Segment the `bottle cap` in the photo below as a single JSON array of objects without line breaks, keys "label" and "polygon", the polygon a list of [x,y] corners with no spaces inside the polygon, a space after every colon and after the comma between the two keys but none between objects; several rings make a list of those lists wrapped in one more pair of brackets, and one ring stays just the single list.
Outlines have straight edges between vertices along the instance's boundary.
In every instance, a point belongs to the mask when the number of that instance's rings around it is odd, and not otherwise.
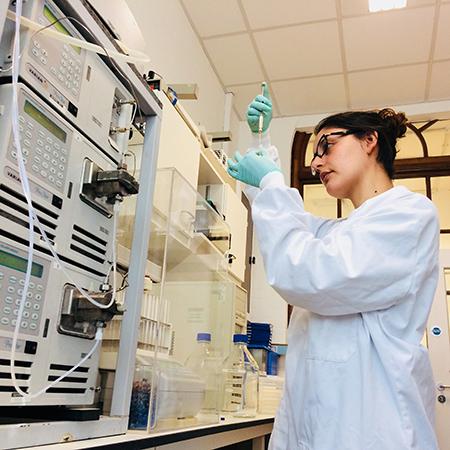
[{"label": "bottle cap", "polygon": [[248,338],[246,334],[234,334],[233,337],[233,342],[236,343],[243,343],[247,344],[248,340]]},{"label": "bottle cap", "polygon": [[197,341],[206,341],[210,342],[211,340],[211,334],[209,333],[198,333],[197,336]]}]

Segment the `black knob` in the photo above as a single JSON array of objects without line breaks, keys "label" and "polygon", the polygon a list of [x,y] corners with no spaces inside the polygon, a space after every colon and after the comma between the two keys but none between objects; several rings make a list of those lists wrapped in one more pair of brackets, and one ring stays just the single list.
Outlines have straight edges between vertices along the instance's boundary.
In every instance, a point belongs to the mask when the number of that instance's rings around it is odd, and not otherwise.
[{"label": "black knob", "polygon": [[439,397],[437,398],[440,403],[445,403],[446,401],[446,396],[441,394],[442,395],[437,396]]}]

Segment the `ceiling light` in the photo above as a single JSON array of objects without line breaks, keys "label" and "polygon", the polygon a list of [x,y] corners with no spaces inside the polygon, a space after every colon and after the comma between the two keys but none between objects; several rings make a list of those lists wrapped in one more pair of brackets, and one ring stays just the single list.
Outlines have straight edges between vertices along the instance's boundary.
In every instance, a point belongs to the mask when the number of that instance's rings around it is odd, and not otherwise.
[{"label": "ceiling light", "polygon": [[369,11],[371,12],[375,12],[388,10],[393,9],[397,9],[401,8],[406,7],[407,1],[408,0],[369,0]]}]

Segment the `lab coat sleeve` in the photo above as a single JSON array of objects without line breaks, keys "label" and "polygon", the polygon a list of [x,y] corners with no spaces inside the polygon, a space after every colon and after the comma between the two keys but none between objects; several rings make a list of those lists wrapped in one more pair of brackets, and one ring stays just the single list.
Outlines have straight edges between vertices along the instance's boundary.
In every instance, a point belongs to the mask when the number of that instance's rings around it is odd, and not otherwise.
[{"label": "lab coat sleeve", "polygon": [[263,180],[263,188],[253,203],[252,214],[269,284],[289,303],[323,315],[343,315],[387,308],[399,302],[411,290],[417,262],[417,248],[421,235],[426,229],[437,230],[437,219],[434,207],[427,201],[422,208],[404,206],[398,210],[398,204],[374,209],[372,212],[353,220],[352,225],[347,225],[327,234],[321,239],[316,238],[307,225],[309,221],[308,215],[304,210],[302,200],[297,190],[288,188],[273,180],[268,180],[268,174]]}]

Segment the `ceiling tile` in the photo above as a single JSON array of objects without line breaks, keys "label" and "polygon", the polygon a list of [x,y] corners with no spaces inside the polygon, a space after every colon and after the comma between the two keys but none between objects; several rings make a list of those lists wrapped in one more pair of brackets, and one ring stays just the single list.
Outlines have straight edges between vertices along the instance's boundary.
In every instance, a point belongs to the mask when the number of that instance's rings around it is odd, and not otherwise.
[{"label": "ceiling tile", "polygon": [[229,85],[254,82],[261,82],[264,78],[262,70],[259,63],[253,46],[247,33],[238,35],[207,39],[203,41],[212,63],[216,69],[224,85]]},{"label": "ceiling tile", "polygon": [[198,33],[202,37],[237,32],[246,30],[246,28],[241,11],[236,0],[228,0],[225,2],[222,0],[182,0],[183,3]]},{"label": "ceiling tile", "polygon": [[420,64],[422,65],[406,66],[352,73],[348,75],[349,81],[350,104],[352,109],[363,109],[413,103],[424,101],[427,71],[428,64]]},{"label": "ceiling tile", "polygon": [[450,61],[441,62],[433,63],[432,68],[431,82],[430,87],[429,100],[441,100],[450,99]]},{"label": "ceiling tile", "polygon": [[342,75],[336,75],[334,76],[328,76],[286,81],[274,82],[271,85],[273,92],[279,106],[281,115],[299,115],[319,113],[339,111],[347,109],[345,95],[344,80]]},{"label": "ceiling tile", "polygon": [[[341,0],[341,8],[343,16],[355,15],[366,14],[375,14],[369,12],[369,0]],[[422,6],[432,5],[436,3],[436,0],[408,0],[406,9],[408,8]],[[389,10],[388,12],[380,12],[376,14],[389,14]]]},{"label": "ceiling tile", "polygon": [[434,12],[434,7],[419,8],[399,10],[384,14],[376,14],[343,20],[344,28],[344,38],[348,70],[354,70],[428,61],[431,42],[432,25]]},{"label": "ceiling tile", "polygon": [[271,79],[281,79],[341,72],[342,66],[337,25],[336,20],[314,24],[302,25],[264,31],[254,33],[254,37],[265,68]]},{"label": "ceiling tile", "polygon": [[336,17],[336,9],[335,0],[323,0],[319,1],[303,0],[284,0],[281,2],[278,0],[242,0],[242,3],[252,29],[287,25],[327,19],[331,19]]},{"label": "ceiling tile", "polygon": [[444,4],[446,5],[441,5],[439,13],[439,19],[435,51],[433,58],[436,59],[445,59],[450,58],[450,33],[449,29],[450,19],[450,4]]}]

